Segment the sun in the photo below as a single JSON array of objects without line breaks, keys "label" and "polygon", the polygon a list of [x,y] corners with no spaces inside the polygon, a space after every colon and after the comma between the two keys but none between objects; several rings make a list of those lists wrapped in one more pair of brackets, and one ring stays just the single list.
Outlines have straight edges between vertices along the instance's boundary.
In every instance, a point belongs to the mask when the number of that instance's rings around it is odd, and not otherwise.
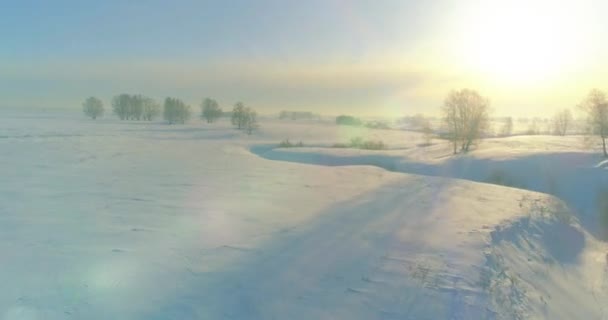
[{"label": "sun", "polygon": [[544,1],[510,1],[508,2],[483,2],[468,11],[465,17],[465,26],[458,37],[459,41],[451,45],[458,47],[461,62],[469,69],[486,78],[501,81],[529,83],[549,79],[563,74],[581,61],[584,47],[581,43],[584,33],[580,28],[581,25],[577,13]]}]

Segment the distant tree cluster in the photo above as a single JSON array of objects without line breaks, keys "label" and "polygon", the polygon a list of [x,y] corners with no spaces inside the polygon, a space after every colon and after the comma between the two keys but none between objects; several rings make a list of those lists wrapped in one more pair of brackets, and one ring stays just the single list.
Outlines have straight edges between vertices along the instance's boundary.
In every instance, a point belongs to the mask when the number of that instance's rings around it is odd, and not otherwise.
[{"label": "distant tree cluster", "polygon": [[473,90],[465,89],[449,92],[442,108],[442,112],[448,133],[448,138],[453,142],[453,151],[456,155],[459,149],[462,152],[468,152],[472,144],[482,136],[489,126],[489,100]]},{"label": "distant tree cluster", "polygon": [[291,148],[300,147],[304,147],[304,145],[302,141],[300,141],[297,143],[293,143],[288,139],[284,139],[286,140],[281,141],[278,146],[280,148]]},{"label": "distant tree cluster", "polygon": [[201,118],[205,119],[208,123],[212,123],[223,116],[223,112],[216,100],[209,98],[205,98],[201,105]]},{"label": "distant tree cluster", "polygon": [[190,106],[186,105],[184,102],[177,98],[167,97],[164,102],[164,106],[163,117],[169,124],[177,124],[175,123],[183,124],[190,119],[191,115],[191,111]]},{"label": "distant tree cluster", "polygon": [[234,105],[231,117],[231,123],[235,126],[240,130],[245,130],[249,134],[250,134],[259,127],[257,121],[257,113],[253,109],[244,106],[243,102],[238,102]]},{"label": "distant tree cluster", "polygon": [[284,120],[317,120],[321,118],[320,115],[312,113],[313,112],[295,111],[281,111],[279,114],[279,119]]},{"label": "distant tree cluster", "polygon": [[112,101],[113,112],[122,120],[140,120],[151,121],[160,114],[160,105],[152,99],[141,95],[120,94],[114,97]]},{"label": "distant tree cluster", "polygon": [[336,118],[336,124],[341,125],[357,126],[361,126],[363,123],[360,119],[352,116],[346,115],[341,115],[337,117]]},{"label": "distant tree cluster", "polygon": [[[153,99],[140,95],[121,94],[113,97],[112,102],[112,110],[118,116],[120,120],[140,120],[151,121],[161,114],[161,105]],[[217,101],[211,98],[205,98],[200,105],[201,111],[200,117],[208,123],[212,123],[224,116],[230,115],[232,123],[240,130],[245,130],[248,134],[252,134],[254,130],[258,129],[257,114],[253,109],[244,106],[242,102],[237,102],[232,112],[224,112],[220,107]],[[170,124],[184,124],[192,117],[191,107],[178,98],[167,97],[162,106],[162,114],[164,119]],[[99,99],[95,97],[89,97],[83,103],[83,112],[90,118],[95,119],[102,116],[104,112],[103,102]]]},{"label": "distant tree cluster", "polygon": [[417,114],[410,116],[406,116],[399,120],[398,122],[404,125],[409,129],[420,131],[421,130],[425,127],[430,125],[429,124],[431,118],[426,117],[422,114]]},{"label": "distant tree cluster", "polygon": [[103,102],[99,99],[95,97],[89,97],[84,101],[83,106],[83,110],[86,116],[90,117],[94,120],[98,118],[99,117],[103,116],[104,112],[104,109]]}]

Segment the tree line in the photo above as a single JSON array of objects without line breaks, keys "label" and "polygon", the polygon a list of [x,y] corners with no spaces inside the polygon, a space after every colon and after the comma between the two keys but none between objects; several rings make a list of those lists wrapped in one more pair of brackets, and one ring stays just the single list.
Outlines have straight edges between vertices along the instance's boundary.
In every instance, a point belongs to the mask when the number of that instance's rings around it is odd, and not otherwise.
[{"label": "tree line", "polygon": [[[111,103],[113,113],[121,120],[152,121],[161,115],[161,105],[153,99],[142,95],[119,94],[113,97]],[[178,98],[166,97],[162,106],[162,115],[164,120],[170,124],[183,124],[192,118],[192,111],[190,106]],[[259,127],[257,120],[257,113],[251,108],[247,107],[241,102],[237,102],[230,113],[231,121],[234,126],[250,134]],[[199,117],[208,123],[212,123],[224,116],[225,114],[216,100],[209,98],[205,98],[200,105],[201,112]],[[102,101],[95,97],[88,97],[83,103],[83,111],[86,116],[94,120],[103,116],[105,111],[104,105]]]},{"label": "tree line", "polygon": [[[461,152],[466,153],[481,138],[485,135],[489,126],[490,104],[489,99],[482,96],[475,90],[467,89],[451,91],[446,98],[441,109],[442,118],[446,128],[445,136],[452,142],[454,154]],[[593,88],[577,107],[586,115],[586,133],[598,136],[602,142],[603,156],[608,157],[607,145],[608,133],[608,99],[605,92]],[[560,135],[566,135],[568,128],[573,120],[570,110],[566,109],[557,112],[552,118],[553,134]],[[511,135],[513,124],[512,118],[507,118],[501,131],[501,135]],[[537,128],[531,128],[535,133]]]}]

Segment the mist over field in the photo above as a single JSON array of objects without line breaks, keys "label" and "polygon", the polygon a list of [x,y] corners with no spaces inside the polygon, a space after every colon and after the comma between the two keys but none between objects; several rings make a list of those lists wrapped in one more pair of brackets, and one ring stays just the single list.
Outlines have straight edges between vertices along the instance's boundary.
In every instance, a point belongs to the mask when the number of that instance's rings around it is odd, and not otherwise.
[{"label": "mist over field", "polygon": [[547,1],[263,1],[86,2],[62,0],[51,3],[8,2],[0,10],[0,247],[0,320],[123,319],[608,319],[608,99],[603,82],[606,63],[606,3],[594,0],[555,2]]}]

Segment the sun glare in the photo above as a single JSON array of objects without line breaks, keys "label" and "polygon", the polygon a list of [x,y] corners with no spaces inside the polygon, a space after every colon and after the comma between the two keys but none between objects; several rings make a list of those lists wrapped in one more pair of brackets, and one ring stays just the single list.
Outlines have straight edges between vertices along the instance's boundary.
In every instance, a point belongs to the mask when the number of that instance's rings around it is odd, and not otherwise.
[{"label": "sun glare", "polygon": [[527,82],[550,78],[567,71],[581,63],[585,56],[584,34],[584,19],[580,13],[547,2],[531,1],[513,1],[499,4],[479,4],[465,16],[465,27],[456,44],[460,51],[461,58],[468,68],[486,78],[499,81],[518,82]]}]

